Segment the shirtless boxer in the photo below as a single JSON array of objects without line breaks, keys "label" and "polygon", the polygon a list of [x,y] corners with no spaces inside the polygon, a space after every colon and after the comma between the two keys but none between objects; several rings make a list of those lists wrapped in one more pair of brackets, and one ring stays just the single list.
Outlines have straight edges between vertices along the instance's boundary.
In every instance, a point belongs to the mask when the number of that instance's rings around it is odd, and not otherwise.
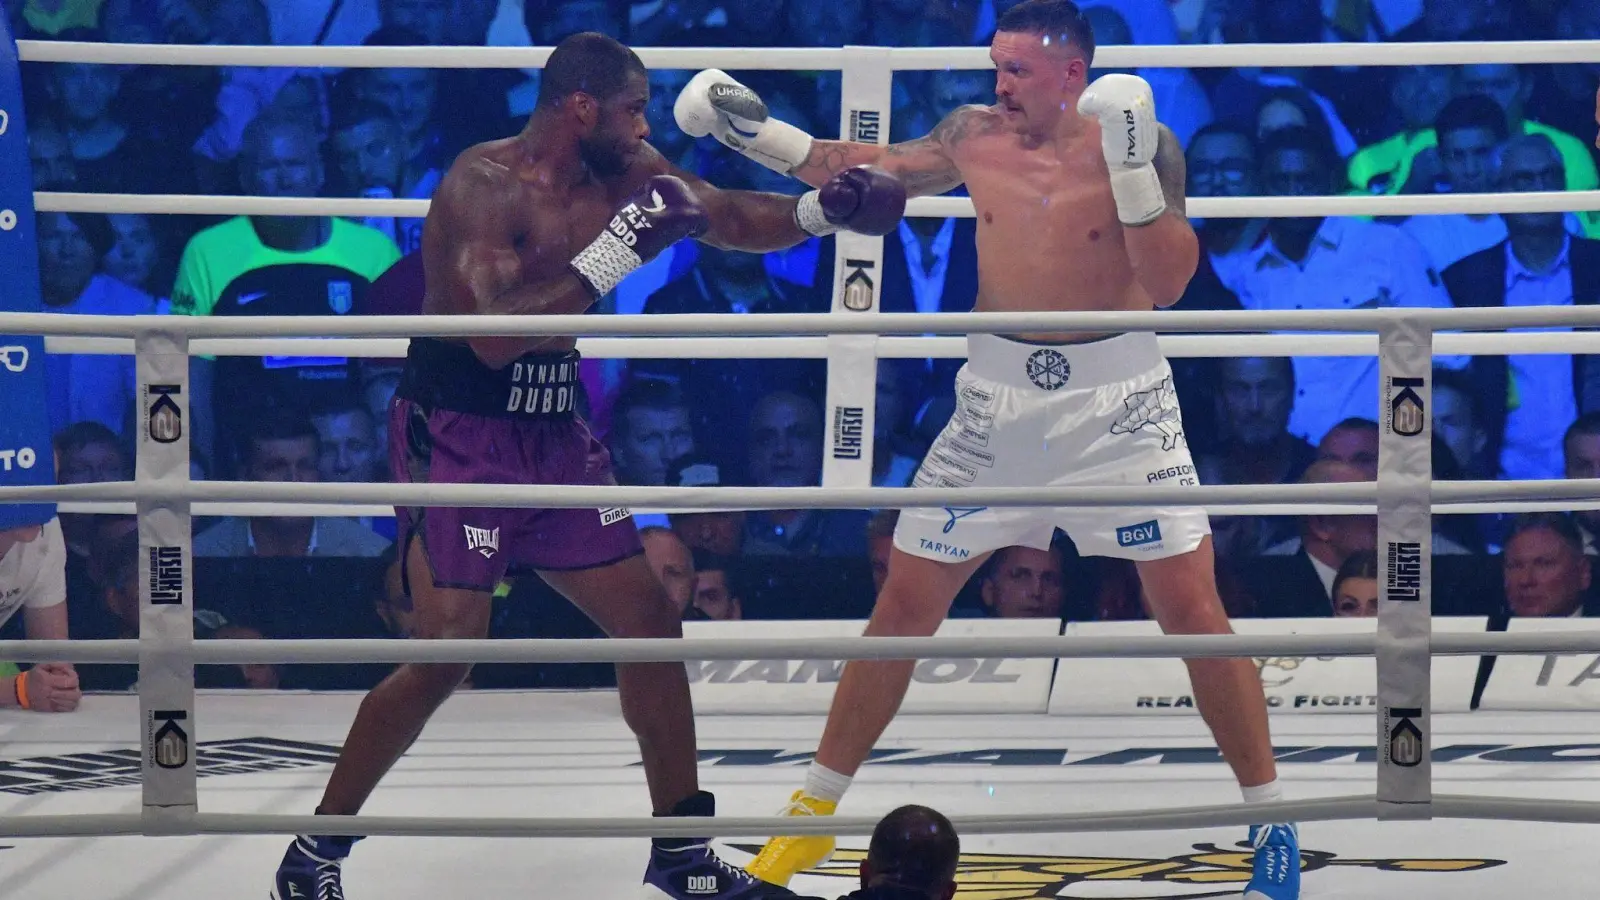
[{"label": "shirtless boxer", "polygon": [[[545,65],[538,106],[521,135],[469,148],[458,158],[436,192],[424,228],[425,314],[577,314],[587,310],[634,269],[685,236],[751,253],[780,249],[844,228],[880,235],[896,225],[904,211],[905,187],[881,170],[860,166],[823,179],[823,188],[800,197],[719,190],[669,165],[645,142],[648,81],[639,57],[609,37],[582,33],[560,43]],[[457,341],[415,339],[389,413],[391,471],[399,482],[612,485],[609,455],[574,411],[579,382],[575,340],[486,337]],[[570,509],[398,508],[404,580],[420,638],[485,638],[493,588],[509,571],[535,571],[614,638],[681,637],[680,618],[644,558],[635,525],[626,509]],[[469,670],[453,665],[402,665],[364,699],[318,810],[320,814],[353,815]],[[638,738],[655,815],[711,816],[715,800],[698,786],[695,732],[686,672],[681,662],[617,666],[622,715]],[[792,895],[717,859],[706,839],[655,839],[643,881],[671,897],[726,900]],[[300,836],[288,849],[272,889],[275,900],[343,900],[339,867],[354,841],[348,837]]]},{"label": "shirtless boxer", "polygon": [[[684,90],[675,108],[680,126],[693,135],[710,135],[768,167],[817,185],[850,166],[874,163],[899,176],[913,196],[941,194],[965,183],[976,207],[981,311],[1144,310],[1177,302],[1197,266],[1198,242],[1184,215],[1184,158],[1174,134],[1156,121],[1151,88],[1137,76],[1112,74],[1087,84],[1094,39],[1075,6],[1064,0],[1028,0],[1003,14],[990,51],[997,69],[996,106],[955,109],[928,137],[888,147],[819,140],[767,116],[761,99],[718,71],[701,72]],[[1090,334],[970,335],[968,362],[957,377],[957,411],[924,460],[915,484],[951,488],[1196,483],[1169,369],[1151,332],[1104,337]],[[1201,507],[1154,507],[1139,509],[906,509],[899,519],[888,575],[866,631],[867,635],[931,636],[948,612],[952,599],[993,550],[1014,544],[1047,549],[1055,526],[1067,531],[1084,554],[1135,559],[1155,618],[1167,633],[1210,634],[1231,632],[1216,589],[1207,515]],[[805,786],[785,811],[797,815],[831,814],[855,773],[898,710],[913,671],[910,661],[858,661],[847,664]],[[1198,705],[1249,801],[1280,799],[1263,690],[1250,659],[1207,659],[1187,661]],[[1256,861],[1246,896],[1285,900],[1299,893],[1298,839],[1294,826],[1263,823],[1250,829]],[[747,869],[779,885],[832,854],[831,837],[778,837],[769,842]]]}]

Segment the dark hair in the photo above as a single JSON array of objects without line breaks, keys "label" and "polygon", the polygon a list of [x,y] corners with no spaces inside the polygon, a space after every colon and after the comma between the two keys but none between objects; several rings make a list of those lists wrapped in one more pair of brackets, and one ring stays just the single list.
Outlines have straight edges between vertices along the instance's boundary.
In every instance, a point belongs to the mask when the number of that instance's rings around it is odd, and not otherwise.
[{"label": "dark hair", "polygon": [[255,453],[257,444],[268,441],[310,438],[320,444],[319,434],[310,418],[302,410],[285,408],[256,409],[249,418],[242,444],[245,460],[250,459]]},{"label": "dark hair", "polygon": [[80,231],[82,236],[91,246],[94,252],[97,271],[99,260],[115,246],[115,235],[106,216],[100,213],[76,212],[59,212]]},{"label": "dark hair", "polygon": [[1331,596],[1337,598],[1338,590],[1343,582],[1352,578],[1367,578],[1376,579],[1378,575],[1377,557],[1375,551],[1356,551],[1345,559],[1338,569],[1332,584]]},{"label": "dark hair", "polygon": [[1261,138],[1258,147],[1258,165],[1264,166],[1271,157],[1278,153],[1295,151],[1307,153],[1326,171],[1331,173],[1342,171],[1342,160],[1329,137],[1313,128],[1295,126],[1274,131]]},{"label": "dark hair", "polygon": [[663,410],[689,407],[682,390],[670,382],[648,378],[631,380],[619,394],[612,411],[612,433],[619,437],[625,436],[629,430],[628,414],[637,409]]},{"label": "dark hair", "polygon": [[926,894],[930,898],[942,896],[943,890],[954,880],[960,853],[959,839],[951,822],[941,813],[925,806],[905,805],[892,811],[881,820],[875,828],[870,841],[867,858],[874,884],[890,884]]},{"label": "dark hair", "polygon": [[542,71],[537,102],[540,107],[554,105],[574,93],[584,92],[602,101],[612,98],[626,86],[631,75],[648,75],[643,63],[633,51],[611,37],[595,32],[584,32],[564,38],[553,50]]},{"label": "dark hair", "polygon": [[1581,558],[1584,554],[1584,538],[1573,518],[1569,514],[1556,512],[1538,512],[1522,514],[1516,517],[1504,545],[1509,550],[1510,543],[1517,536],[1525,532],[1539,530],[1547,530],[1555,534]]},{"label": "dark hair", "polygon": [[1474,128],[1491,131],[1497,142],[1507,140],[1508,134],[1505,111],[1493,99],[1481,94],[1469,94],[1456,97],[1446,104],[1436,118],[1435,131],[1441,138],[1444,133]]},{"label": "dark hair", "polygon": [[89,446],[99,445],[113,447],[126,461],[127,457],[122,439],[113,431],[98,421],[82,421],[70,425],[55,433],[52,439],[54,451],[61,456],[77,452]]},{"label": "dark hair", "polygon": [[1081,52],[1086,62],[1092,65],[1096,46],[1091,27],[1075,3],[1065,0],[1026,0],[1003,13],[997,23],[996,32],[1027,33],[1067,40]]},{"label": "dark hair", "polygon": [[1435,366],[1432,373],[1433,379],[1432,389],[1435,393],[1441,389],[1455,392],[1467,402],[1474,425],[1481,428],[1485,420],[1484,405],[1471,379],[1465,372]]}]

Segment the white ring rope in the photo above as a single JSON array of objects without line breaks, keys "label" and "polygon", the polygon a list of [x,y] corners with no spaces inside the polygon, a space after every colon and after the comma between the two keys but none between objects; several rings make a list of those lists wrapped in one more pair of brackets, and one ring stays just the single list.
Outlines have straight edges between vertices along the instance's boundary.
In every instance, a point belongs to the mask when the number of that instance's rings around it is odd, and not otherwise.
[{"label": "white ring rope", "polygon": [[[818,336],[788,337],[775,336],[756,339],[724,337],[678,338],[589,338],[578,340],[577,349],[584,357],[596,359],[814,359],[827,358],[827,338]],[[1166,358],[1303,357],[1377,356],[1377,335],[1291,334],[1160,334],[1157,341]],[[406,356],[409,340],[400,338],[230,338],[193,340],[189,352],[203,356],[252,356],[355,357],[400,360]],[[1435,355],[1600,354],[1600,332],[1569,331],[1565,332],[1471,333],[1441,333],[1434,342]],[[966,358],[967,340],[961,337],[884,336],[876,345],[878,359]],[[133,355],[133,339],[64,336],[46,338],[46,351],[59,354]]]},{"label": "white ring rope", "polygon": [[[1220,509],[1239,505],[1265,503],[1302,505],[1307,503],[1376,504],[1377,482],[1306,484],[1160,486],[1055,486],[1039,488],[962,488],[686,487],[461,484],[328,483],[192,481],[172,485],[123,481],[80,484],[0,487],[0,503],[58,503],[76,500],[103,501],[195,502],[365,504],[386,506],[568,509],[624,507],[669,510],[909,509],[949,506],[1097,508],[1128,507],[1197,506]],[[1593,501],[1600,497],[1600,479],[1433,482],[1430,489],[1434,501],[1464,503]]]},{"label": "white ring rope", "polygon": [[[1095,63],[1102,68],[1165,67],[1201,68],[1461,65],[1475,63],[1549,64],[1590,63],[1600,57],[1600,40],[1416,43],[1340,43],[1111,46],[1097,49]],[[149,65],[354,68],[444,68],[523,69],[543,66],[553,47],[461,47],[269,46],[130,44],[25,40],[16,42],[21,61]],[[690,69],[841,70],[853,48],[685,48],[634,47],[647,67]],[[870,48],[887,53],[892,70],[991,70],[987,47],[930,47],[926,48]]]},{"label": "white ring rope", "polygon": [[[0,819],[0,838],[169,835],[290,835],[306,833],[414,837],[583,837],[587,838],[700,837],[707,833],[728,835],[817,834],[860,837],[870,835],[879,821],[871,817],[570,818],[412,817],[372,816],[304,816],[223,813],[194,813],[148,818],[135,814],[23,815]],[[1141,811],[1020,816],[956,816],[951,821],[962,834],[1037,834],[1159,830],[1185,830],[1254,824],[1264,813],[1286,821],[1309,822],[1373,819],[1377,803],[1372,794],[1310,800],[1163,809]],[[1600,802],[1551,799],[1493,798],[1462,795],[1436,795],[1432,801],[1432,819],[1502,820],[1578,824],[1600,823]]]},{"label": "white ring rope", "polygon": [[1272,331],[1301,332],[1369,333],[1400,324],[1433,330],[1497,331],[1518,328],[1600,328],[1599,304],[1567,306],[1250,311],[1022,312],[915,313],[867,315],[827,313],[488,316],[421,315],[417,316],[123,316],[46,313],[0,313],[0,334],[31,334],[48,336],[133,337],[145,332],[204,338],[329,337],[628,336],[786,336],[840,334],[896,335],[1041,333],[1046,332],[1116,333],[1144,331],[1228,333]]},{"label": "white ring rope", "polygon": [[[804,820],[785,817],[680,817],[538,818],[327,816],[197,813],[152,822],[130,814],[39,815],[0,819],[0,837],[128,836],[150,834],[344,834],[369,836],[546,838],[567,837],[610,838],[731,836],[781,834],[870,835],[879,821],[875,818],[844,816],[815,817]],[[1324,799],[1102,813],[1012,815],[982,815],[951,818],[963,834],[1023,834],[1071,832],[1189,829],[1251,824],[1265,812],[1288,821],[1325,821],[1373,818],[1375,797],[1359,795]]]},{"label": "white ring rope", "polygon": [[[207,502],[192,504],[192,516],[273,517],[393,517],[393,505],[296,501],[291,503],[245,502]],[[1600,497],[1562,501],[1460,502],[1435,502],[1430,509],[1436,515],[1488,515],[1532,513],[1565,513],[1600,509]],[[1248,503],[1219,505],[1193,504],[1216,516],[1293,517],[1311,515],[1376,515],[1376,504],[1313,503],[1295,504]],[[133,501],[68,501],[57,504],[59,511],[66,514],[135,515],[138,506]],[[632,510],[636,515],[670,514],[726,511],[705,509],[660,509],[637,507]]]},{"label": "white ring rope", "polygon": [[[1600,209],[1600,191],[1371,196],[1367,195],[1307,197],[1292,196],[1230,197],[1190,197],[1186,202],[1186,214],[1196,218],[1258,218],[1324,216],[1388,216],[1592,211]],[[431,201],[423,199],[265,197],[221,195],[120,194],[35,192],[34,199],[37,212],[123,213],[232,216],[319,216],[420,218],[426,216]],[[914,198],[907,203],[906,216],[973,218],[975,213],[971,198],[956,196]]]},{"label": "white ring rope", "polygon": [[[1283,656],[1374,657],[1377,634],[1205,635],[1159,635],[1141,636],[947,637],[882,637],[776,638],[731,640],[699,638],[569,639],[322,639],[198,640],[189,645],[184,663],[196,665],[248,664],[447,663],[626,663],[726,660],[815,660],[992,658],[1023,659],[1238,658]],[[1428,647],[1435,656],[1586,654],[1600,653],[1600,629],[1553,632],[1433,632]],[[0,659],[16,662],[130,663],[140,660],[140,641],[132,639],[59,641],[41,640],[0,641]]]}]

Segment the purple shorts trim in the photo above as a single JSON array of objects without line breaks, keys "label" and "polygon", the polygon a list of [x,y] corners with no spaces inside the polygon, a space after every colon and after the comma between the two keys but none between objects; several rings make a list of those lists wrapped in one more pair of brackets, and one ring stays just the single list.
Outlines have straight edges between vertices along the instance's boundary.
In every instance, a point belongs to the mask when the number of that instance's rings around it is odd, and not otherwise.
[{"label": "purple shorts trim", "polygon": [[[388,421],[391,473],[397,483],[614,485],[610,455],[580,418],[524,419],[491,418],[443,409],[428,411],[413,401],[398,397],[392,402]],[[542,570],[580,570],[608,565],[643,552],[635,524],[627,509],[520,509],[428,507],[396,509],[400,536],[421,535],[432,567],[435,587],[490,591],[508,574]]]}]

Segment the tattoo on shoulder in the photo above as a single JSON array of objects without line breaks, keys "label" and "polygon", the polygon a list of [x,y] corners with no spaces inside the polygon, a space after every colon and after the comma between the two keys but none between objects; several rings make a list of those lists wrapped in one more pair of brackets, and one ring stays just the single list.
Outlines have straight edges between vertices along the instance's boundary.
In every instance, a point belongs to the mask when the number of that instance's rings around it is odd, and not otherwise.
[{"label": "tattoo on shoulder", "polygon": [[1159,124],[1159,142],[1153,164],[1155,166],[1169,212],[1179,216],[1186,216],[1186,162],[1182,146],[1174,132],[1164,124]]}]

